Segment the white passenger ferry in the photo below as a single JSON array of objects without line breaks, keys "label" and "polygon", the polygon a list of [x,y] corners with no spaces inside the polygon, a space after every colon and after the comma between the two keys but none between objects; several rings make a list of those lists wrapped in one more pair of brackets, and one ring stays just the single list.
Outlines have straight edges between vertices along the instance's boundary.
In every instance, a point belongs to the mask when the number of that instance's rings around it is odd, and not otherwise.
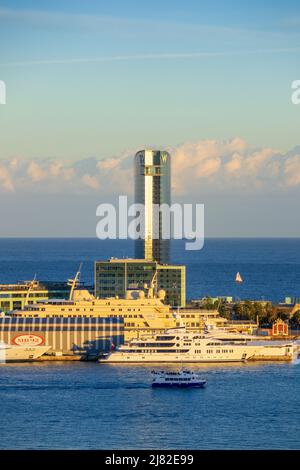
[{"label": "white passenger ferry", "polygon": [[177,372],[168,371],[170,372],[162,371],[152,371],[153,377],[152,387],[175,387],[188,388],[193,387],[200,388],[204,388],[206,384],[206,381],[193,371],[184,369]]},{"label": "white passenger ferry", "polygon": [[231,341],[218,339],[213,335],[209,333],[199,333],[189,332],[184,328],[168,329],[164,333],[153,336],[148,336],[132,340],[125,344],[100,357],[99,362],[104,363],[197,363],[236,362],[244,362],[248,360],[292,360],[294,356],[294,348],[292,343],[271,344],[264,342],[239,342],[236,337]]}]

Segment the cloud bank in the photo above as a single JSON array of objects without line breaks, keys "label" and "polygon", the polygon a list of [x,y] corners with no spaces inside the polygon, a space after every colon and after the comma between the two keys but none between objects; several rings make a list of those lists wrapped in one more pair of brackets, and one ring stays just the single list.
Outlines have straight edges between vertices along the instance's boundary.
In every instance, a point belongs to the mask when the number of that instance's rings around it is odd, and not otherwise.
[{"label": "cloud bank", "polygon": [[[197,142],[187,142],[172,148],[168,148],[172,158],[172,185],[175,198],[188,197],[193,199],[200,194],[230,192],[240,190],[244,192],[279,191],[288,191],[300,186],[300,145],[285,154],[272,148],[253,148],[243,139],[237,137],[226,141],[208,140],[201,140]],[[75,161],[71,161],[55,158],[42,158],[29,159],[24,156],[17,156],[13,158],[0,160],[0,193],[8,195],[13,194],[31,193],[44,194],[88,194],[92,193],[107,198],[111,195],[124,194],[133,195],[133,155],[137,149],[133,149],[118,156],[102,159],[91,157]]]}]

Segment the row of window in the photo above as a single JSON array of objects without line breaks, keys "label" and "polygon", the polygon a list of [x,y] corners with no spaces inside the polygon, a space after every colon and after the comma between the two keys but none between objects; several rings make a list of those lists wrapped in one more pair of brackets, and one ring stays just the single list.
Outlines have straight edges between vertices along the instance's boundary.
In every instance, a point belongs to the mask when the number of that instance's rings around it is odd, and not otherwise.
[{"label": "row of window", "polygon": [[47,326],[43,326],[41,327],[37,326],[33,327],[33,326],[28,327],[28,326],[24,327],[16,325],[6,327],[8,326],[2,327],[0,331],[5,332],[16,332],[14,331],[23,332],[53,332],[70,331],[75,332],[88,331],[109,332],[109,333],[113,330],[117,331],[122,331],[122,327],[102,327],[99,325],[98,327],[90,326],[80,327],[82,326],[63,326],[59,325],[55,327]]},{"label": "row of window", "polygon": [[[217,350],[212,350],[210,349],[205,352],[208,354],[220,354],[220,353],[224,354],[228,353],[232,353],[235,351],[231,349]],[[200,354],[201,354],[201,350],[195,350],[195,353]]]},{"label": "row of window", "polygon": [[14,292],[16,293],[0,293],[0,298],[27,298],[25,297],[34,298],[43,298],[47,299],[48,297],[48,293],[29,293],[29,297],[28,295],[25,291],[25,293]]},{"label": "row of window", "polygon": [[120,322],[119,317],[110,318],[104,317],[83,317],[73,316],[52,319],[53,317],[42,318],[35,314],[35,317],[0,317],[0,326],[10,324],[39,324],[44,323],[48,324],[53,323],[59,324],[64,323],[66,324],[71,323],[85,323],[89,324],[91,323],[112,324]]},{"label": "row of window", "polygon": [[[88,308],[90,309],[83,308],[85,309],[81,309],[75,308],[77,309],[72,308],[68,308],[68,309],[63,308],[59,310],[63,312],[69,311],[70,312],[78,312],[82,311],[87,312],[87,311],[94,312],[94,308]],[[110,311],[112,312],[116,311],[116,310],[120,312],[127,311],[140,311],[140,308],[136,309],[128,309],[118,308],[120,309],[111,308]],[[33,309],[29,309],[32,311],[46,311],[46,308],[42,307],[43,308]],[[49,316],[58,318],[60,317],[63,317],[65,315],[57,314],[52,314]],[[87,315],[82,315],[78,314],[77,317],[82,318],[80,317],[84,317]],[[136,315],[133,316],[135,318],[138,316]],[[146,304],[140,304],[143,306]],[[48,316],[50,315],[45,315]],[[129,315],[130,316],[131,318],[131,315]]]},{"label": "row of window", "polygon": [[191,378],[179,378],[173,377],[171,378],[165,378],[165,381],[181,381],[179,382],[186,381],[191,381]]},{"label": "row of window", "polygon": [[189,350],[187,349],[176,349],[178,350],[172,349],[155,349],[157,350],[149,349],[151,350],[145,349],[132,349],[128,350],[122,350],[122,352],[127,353],[172,353],[176,354],[177,353],[181,354],[184,353],[188,353]]}]

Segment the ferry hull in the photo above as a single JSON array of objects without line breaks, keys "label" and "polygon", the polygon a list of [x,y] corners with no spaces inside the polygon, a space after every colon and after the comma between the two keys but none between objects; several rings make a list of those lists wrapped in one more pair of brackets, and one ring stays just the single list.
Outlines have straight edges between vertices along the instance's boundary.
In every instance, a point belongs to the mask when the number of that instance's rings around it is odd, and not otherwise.
[{"label": "ferry hull", "polygon": [[173,384],[165,383],[167,384],[159,383],[153,383],[152,386],[154,388],[205,388],[206,382],[202,382],[204,383],[195,384],[189,383],[191,384],[183,384],[185,383],[179,384]]}]

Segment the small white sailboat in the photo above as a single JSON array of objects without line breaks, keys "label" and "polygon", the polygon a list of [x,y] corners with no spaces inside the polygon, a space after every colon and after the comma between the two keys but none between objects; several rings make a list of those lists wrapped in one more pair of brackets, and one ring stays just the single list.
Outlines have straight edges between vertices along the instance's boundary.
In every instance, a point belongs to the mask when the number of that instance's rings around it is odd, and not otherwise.
[{"label": "small white sailboat", "polygon": [[243,280],[239,272],[237,272],[235,280],[237,283],[242,283],[243,281]]}]

